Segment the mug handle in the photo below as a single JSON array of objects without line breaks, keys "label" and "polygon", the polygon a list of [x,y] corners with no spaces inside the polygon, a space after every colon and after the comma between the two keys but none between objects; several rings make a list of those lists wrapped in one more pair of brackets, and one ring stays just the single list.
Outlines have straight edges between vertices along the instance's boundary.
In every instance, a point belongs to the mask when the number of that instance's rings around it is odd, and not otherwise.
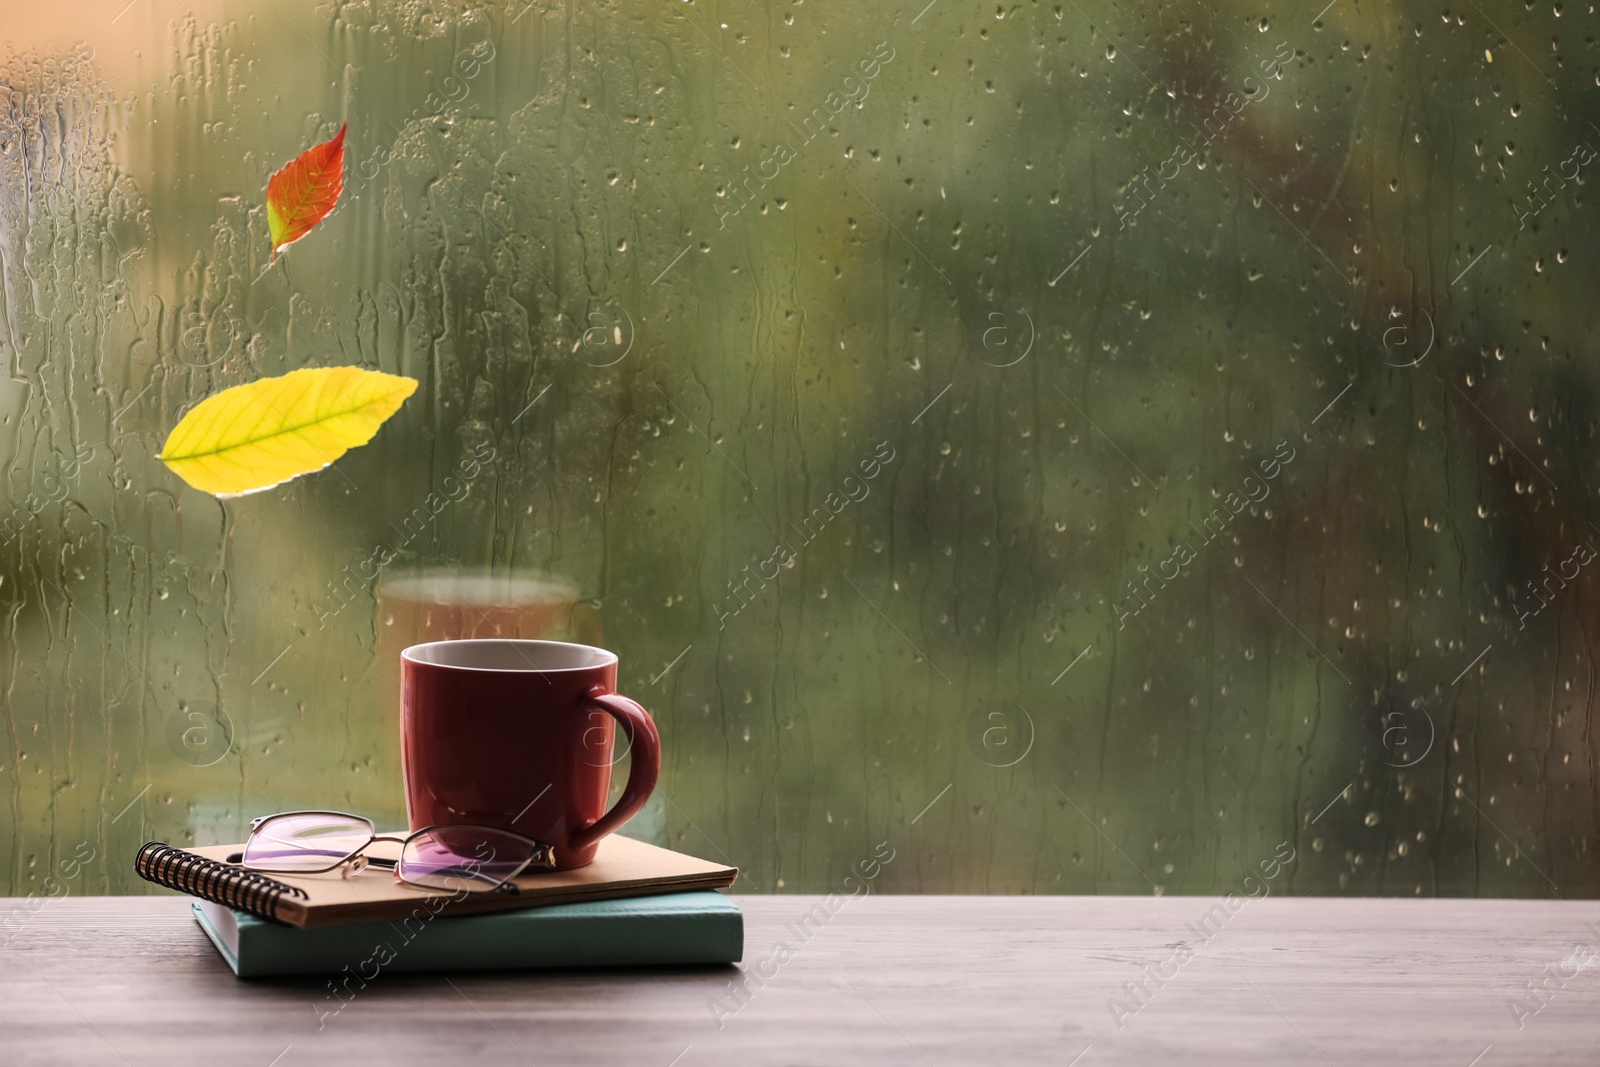
[{"label": "mug handle", "polygon": [[571,834],[571,846],[577,850],[587,849],[618,829],[645,805],[657,784],[660,768],[660,748],[659,735],[651,717],[643,707],[629,698],[613,693],[594,693],[585,699],[587,704],[612,716],[622,728],[630,743],[631,764],[629,778],[618,801],[613,808],[588,827],[576,830]]}]

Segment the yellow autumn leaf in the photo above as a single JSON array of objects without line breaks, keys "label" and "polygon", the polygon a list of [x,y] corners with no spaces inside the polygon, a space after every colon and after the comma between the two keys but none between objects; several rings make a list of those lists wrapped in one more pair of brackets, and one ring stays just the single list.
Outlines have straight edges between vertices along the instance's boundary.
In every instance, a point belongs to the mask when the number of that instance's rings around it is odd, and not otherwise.
[{"label": "yellow autumn leaf", "polygon": [[208,398],[189,411],[171,432],[159,457],[192,487],[224,498],[262,490],[327,466],[351,448],[365,444],[418,386],[414,379],[351,367],[303,369],[227,389]]}]

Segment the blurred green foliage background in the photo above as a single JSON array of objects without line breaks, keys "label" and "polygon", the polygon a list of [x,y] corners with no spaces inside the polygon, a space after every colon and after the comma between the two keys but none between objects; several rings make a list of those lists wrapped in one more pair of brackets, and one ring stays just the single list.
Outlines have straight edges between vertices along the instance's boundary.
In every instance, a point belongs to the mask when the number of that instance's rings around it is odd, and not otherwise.
[{"label": "blurred green foliage background", "polygon": [[[1595,895],[1597,578],[1576,547],[1595,543],[1597,210],[1591,196],[1597,17],[1582,5],[1330,4],[985,4],[343,2],[297,5],[140,0],[111,21],[20,15],[0,80],[0,441],[7,519],[0,520],[1,893],[39,893],[86,841],[100,860],[73,869],[72,892],[142,892],[130,860],[139,843],[237,841],[251,815],[297,807],[343,808],[402,822],[388,581],[425,567],[493,582],[537,578],[573,586],[572,634],[599,633],[622,658],[622,687],[658,717],[667,751],[661,791],[630,833],[741,866],[743,890],[827,891],[881,840],[897,848],[884,891],[1225,893],[1285,840],[1297,850],[1283,887],[1298,894]],[[188,489],[153,457],[182,412],[217,389],[301,367],[338,363],[412,375],[422,387],[373,442],[326,471],[262,494],[221,502]],[[262,195],[270,172],[349,121],[349,185],[337,212],[271,268]],[[496,457],[440,508],[443,480],[487,448]]]}]

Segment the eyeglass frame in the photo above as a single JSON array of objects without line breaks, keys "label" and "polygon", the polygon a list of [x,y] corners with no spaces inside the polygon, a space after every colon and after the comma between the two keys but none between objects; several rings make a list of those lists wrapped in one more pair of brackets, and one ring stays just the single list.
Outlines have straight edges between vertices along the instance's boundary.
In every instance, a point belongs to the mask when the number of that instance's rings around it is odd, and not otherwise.
[{"label": "eyeglass frame", "polygon": [[[438,830],[491,830],[531,845],[531,857],[496,885],[469,891],[519,894],[521,890],[512,880],[532,867],[541,870],[554,869],[554,847],[508,830],[471,824],[433,824],[405,834],[397,832],[380,833],[371,819],[351,813],[326,809],[301,809],[256,817],[252,821],[238,865],[248,870],[281,874],[321,874],[340,869],[342,877],[350,878],[369,866],[392,870],[397,882],[437,891],[440,887],[412,881],[399,875],[399,866],[406,847],[415,838]],[[368,840],[345,856],[323,868],[275,868],[244,862],[250,842],[261,825],[276,818],[302,815],[327,815],[364,823],[369,829]],[[401,843],[401,857],[394,859],[364,855],[366,850],[379,841]]]}]

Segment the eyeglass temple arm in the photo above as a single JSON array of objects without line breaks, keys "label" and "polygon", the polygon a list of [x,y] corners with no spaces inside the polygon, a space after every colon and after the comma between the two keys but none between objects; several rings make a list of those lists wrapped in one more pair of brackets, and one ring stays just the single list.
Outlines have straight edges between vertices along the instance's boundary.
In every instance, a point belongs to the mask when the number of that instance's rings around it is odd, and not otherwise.
[{"label": "eyeglass temple arm", "polygon": [[[373,867],[392,870],[398,867],[398,859],[387,858],[363,853],[367,864]],[[376,833],[366,847],[370,847],[371,844],[380,841],[402,843],[407,840],[410,834],[397,832]]]}]

